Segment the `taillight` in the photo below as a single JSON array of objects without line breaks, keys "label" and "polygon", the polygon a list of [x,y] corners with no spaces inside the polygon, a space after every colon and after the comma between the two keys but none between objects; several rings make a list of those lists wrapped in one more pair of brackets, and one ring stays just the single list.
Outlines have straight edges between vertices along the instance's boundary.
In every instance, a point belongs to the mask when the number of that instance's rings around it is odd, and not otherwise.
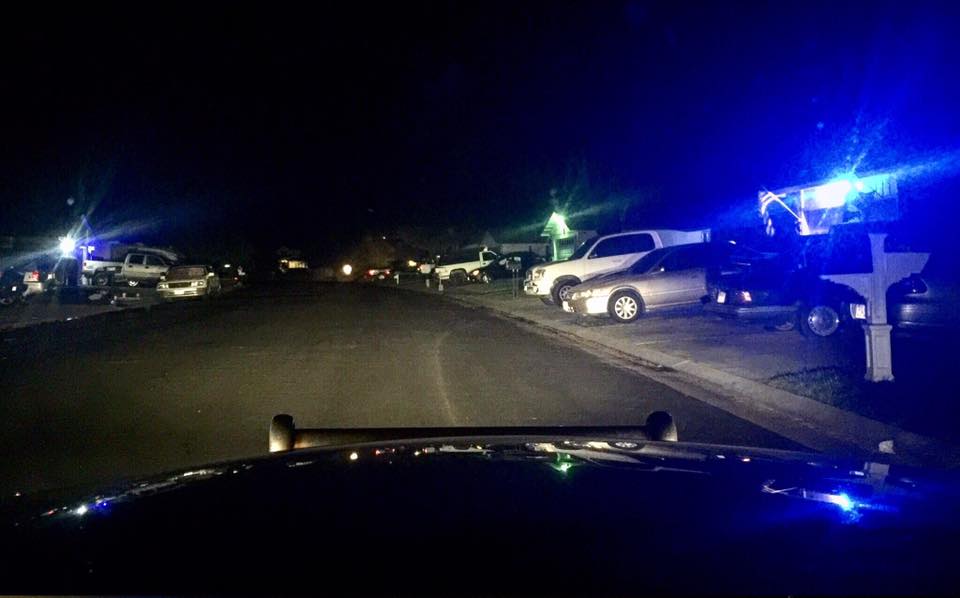
[{"label": "taillight", "polygon": [[40,273],[37,269],[27,274],[27,282],[39,282],[40,280]]}]

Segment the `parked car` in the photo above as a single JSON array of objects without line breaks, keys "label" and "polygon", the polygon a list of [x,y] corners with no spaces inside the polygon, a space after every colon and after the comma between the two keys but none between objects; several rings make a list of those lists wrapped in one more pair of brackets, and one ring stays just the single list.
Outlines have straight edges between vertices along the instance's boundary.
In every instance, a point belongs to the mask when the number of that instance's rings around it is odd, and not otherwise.
[{"label": "parked car", "polygon": [[8,306],[24,302],[27,288],[23,281],[24,273],[17,269],[13,268],[9,268],[0,273],[0,306]]},{"label": "parked car", "polygon": [[705,242],[709,240],[709,230],[688,231],[668,230],[638,230],[602,236],[593,237],[582,244],[567,260],[537,265],[529,270],[525,279],[524,290],[526,294],[539,297],[546,303],[561,306],[563,301],[569,299],[569,293],[574,287],[591,278],[606,273],[622,270],[651,251],[659,248],[684,244]]},{"label": "parked car", "polygon": [[232,263],[227,262],[221,264],[214,269],[219,279],[222,289],[238,288],[243,285],[246,275],[242,266]]},{"label": "parked car", "polygon": [[532,252],[514,252],[505,255],[487,265],[472,270],[468,275],[469,280],[482,283],[489,283],[495,280],[512,278],[515,272],[509,268],[511,261],[518,269],[517,271],[521,277],[530,267],[545,261],[541,256]]},{"label": "parked car", "polygon": [[218,276],[211,267],[203,265],[172,266],[157,285],[157,292],[163,300],[170,300],[201,297],[205,298],[220,294],[222,287]]},{"label": "parked car", "polygon": [[872,267],[869,240],[864,232],[839,230],[828,235],[818,235],[807,238],[795,253],[745,255],[742,251],[734,254],[735,258],[722,267],[708,273],[709,302],[706,309],[720,315],[769,324],[781,330],[790,330],[798,324],[804,334],[817,337],[829,337],[854,320],[850,307],[864,304],[864,299],[849,287],[824,280],[820,275],[870,272]]},{"label": "parked car", "polygon": [[940,252],[933,252],[922,272],[911,276],[890,288],[887,298],[888,312],[888,321],[898,329],[917,331],[928,331],[960,329],[960,270],[953,260],[947,259],[948,255]]},{"label": "parked car", "polygon": [[449,280],[453,283],[460,284],[468,281],[468,273],[485,266],[497,260],[500,256],[494,252],[484,249],[479,249],[443,256],[438,259],[432,273],[434,277],[440,280]]},{"label": "parked car", "polygon": [[367,281],[380,280],[384,280],[388,278],[392,275],[392,271],[390,267],[382,266],[381,267],[369,268],[363,272],[363,280]]},{"label": "parked car", "polygon": [[132,287],[143,285],[148,286],[155,285],[170,268],[170,264],[163,258],[158,255],[147,253],[129,253],[120,265],[112,262],[108,266],[99,268],[94,271],[92,277],[95,286],[112,286],[116,284],[125,284]]},{"label": "parked car", "polygon": [[632,322],[648,310],[653,310],[701,303],[707,294],[706,271],[711,262],[719,261],[726,246],[715,247],[712,243],[696,243],[657,249],[647,254],[625,270],[596,277],[573,288],[568,299],[561,304],[565,311],[588,315],[606,315],[619,322]]}]

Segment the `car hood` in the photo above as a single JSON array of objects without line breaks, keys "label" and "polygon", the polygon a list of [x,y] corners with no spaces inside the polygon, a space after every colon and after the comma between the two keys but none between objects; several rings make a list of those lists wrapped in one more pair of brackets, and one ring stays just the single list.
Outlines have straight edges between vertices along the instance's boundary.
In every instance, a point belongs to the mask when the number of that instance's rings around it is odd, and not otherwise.
[{"label": "car hood", "polygon": [[[746,591],[797,593],[896,591],[923,592],[924,584],[959,581],[949,559],[917,560],[942,546],[951,545],[957,537],[957,492],[955,477],[875,463],[838,462],[808,454],[633,439],[621,437],[572,438],[562,435],[435,438],[348,445],[205,466],[110,487],[81,496],[28,496],[6,502],[2,522],[8,535],[0,548],[0,590],[7,592],[265,591],[341,588],[340,583],[351,583],[352,593],[607,593],[639,582],[637,562],[644,562],[642,585],[653,592]],[[550,575],[559,558],[566,568],[591,568],[581,576]],[[854,555],[870,552],[870,562],[861,562],[853,573],[843,565]],[[927,543],[929,528],[952,543]],[[818,570],[817,576],[802,575],[800,570]],[[907,557],[910,566],[890,566]],[[908,521],[910,538],[901,533]]]}]

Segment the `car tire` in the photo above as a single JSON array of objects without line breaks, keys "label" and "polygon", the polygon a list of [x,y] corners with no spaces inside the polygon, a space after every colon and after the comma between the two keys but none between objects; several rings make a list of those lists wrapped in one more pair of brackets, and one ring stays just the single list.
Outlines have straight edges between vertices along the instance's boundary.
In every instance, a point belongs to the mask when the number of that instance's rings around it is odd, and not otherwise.
[{"label": "car tire", "polygon": [[805,336],[825,338],[834,335],[840,327],[841,321],[841,317],[837,309],[832,306],[825,304],[815,304],[810,306],[806,306],[802,309],[800,319],[800,327],[801,331]]},{"label": "car tire", "polygon": [[465,271],[461,270],[456,270],[450,274],[449,281],[452,286],[460,286],[466,283],[467,277]]},{"label": "car tire", "polygon": [[571,289],[580,283],[580,281],[575,279],[563,279],[555,284],[551,294],[554,306],[562,307],[562,302],[569,299]]},{"label": "car tire", "polygon": [[623,290],[615,293],[610,297],[608,304],[608,313],[613,320],[623,323],[629,323],[635,321],[644,311],[644,304],[642,299],[636,292]]},{"label": "car tire", "polygon": [[105,273],[99,273],[93,276],[93,286],[110,286],[110,278],[109,274]]}]

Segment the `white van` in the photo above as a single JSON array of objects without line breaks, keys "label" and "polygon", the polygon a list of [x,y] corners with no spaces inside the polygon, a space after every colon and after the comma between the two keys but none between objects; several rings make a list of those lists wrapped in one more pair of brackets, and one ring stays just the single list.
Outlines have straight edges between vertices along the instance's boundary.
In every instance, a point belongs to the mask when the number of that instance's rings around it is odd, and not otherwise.
[{"label": "white van", "polygon": [[540,264],[528,270],[525,280],[524,290],[527,295],[538,296],[546,303],[560,306],[564,300],[568,300],[571,288],[595,276],[625,269],[649,252],[659,248],[677,245],[705,242],[710,240],[710,229],[687,231],[662,229],[629,231],[594,237],[584,242],[567,260]]}]

